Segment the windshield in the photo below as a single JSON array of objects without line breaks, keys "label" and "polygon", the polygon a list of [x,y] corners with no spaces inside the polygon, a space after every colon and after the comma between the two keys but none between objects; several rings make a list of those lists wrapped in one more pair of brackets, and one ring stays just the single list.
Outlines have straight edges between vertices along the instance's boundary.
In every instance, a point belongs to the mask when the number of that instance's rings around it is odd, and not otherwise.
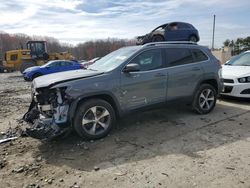
[{"label": "windshield", "polygon": [[248,52],[249,53],[244,53],[237,56],[233,58],[227,63],[224,65],[239,66],[250,66],[250,53]]},{"label": "windshield", "polygon": [[97,70],[108,71],[112,70],[120,65],[126,60],[140,48],[142,48],[138,46],[134,46],[132,47],[128,47],[122,48],[110,53],[107,55],[103,57],[94,63],[95,64],[90,65],[88,69]]},{"label": "windshield", "polygon": [[49,61],[49,62],[41,66],[41,67],[45,68],[43,67],[47,67],[54,66],[52,65],[58,61]]}]

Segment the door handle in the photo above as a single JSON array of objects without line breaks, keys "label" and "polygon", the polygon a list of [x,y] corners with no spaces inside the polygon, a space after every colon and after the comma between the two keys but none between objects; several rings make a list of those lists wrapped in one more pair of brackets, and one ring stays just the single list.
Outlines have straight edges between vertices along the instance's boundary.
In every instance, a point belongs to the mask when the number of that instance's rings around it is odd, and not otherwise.
[{"label": "door handle", "polygon": [[158,73],[154,76],[157,77],[165,77],[166,75],[162,73]]},{"label": "door handle", "polygon": [[197,71],[202,70],[198,67],[196,67],[192,68],[193,71]]}]

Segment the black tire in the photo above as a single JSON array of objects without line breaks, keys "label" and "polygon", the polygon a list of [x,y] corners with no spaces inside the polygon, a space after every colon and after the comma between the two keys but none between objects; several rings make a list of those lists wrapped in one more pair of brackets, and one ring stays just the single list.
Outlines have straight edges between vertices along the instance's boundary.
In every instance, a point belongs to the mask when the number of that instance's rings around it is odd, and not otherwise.
[{"label": "black tire", "polygon": [[216,104],[217,98],[217,93],[215,87],[209,84],[203,84],[201,85],[200,85],[194,96],[194,97],[193,101],[192,106],[195,111],[200,114],[207,114],[213,110]]},{"label": "black tire", "polygon": [[[106,136],[111,130],[116,120],[116,118],[115,113],[113,108],[109,103],[104,100],[98,99],[91,99],[79,104],[81,105],[77,108],[76,113],[74,117],[74,121],[73,126],[78,135],[84,138],[90,139],[92,140],[101,138]],[[100,116],[105,115],[103,114],[107,112],[105,111],[106,109],[108,113],[109,114],[99,119]],[[96,106],[96,115],[94,115],[92,108],[95,109]],[[83,121],[85,120],[84,127],[83,125]],[[90,132],[94,130],[94,133],[90,133]],[[94,124],[96,124],[95,127],[94,129]],[[104,127],[102,126],[105,125]]]},{"label": "black tire", "polygon": [[32,80],[33,80],[38,77],[44,75],[41,73],[36,73],[32,76]]},{"label": "black tire", "polygon": [[195,35],[191,35],[189,38],[190,43],[191,42],[196,42],[194,43],[198,42],[198,40],[196,36]]},{"label": "black tire", "polygon": [[35,63],[33,62],[26,62],[22,63],[22,65],[20,67],[20,71],[22,74],[25,70],[26,69],[30,67],[36,66],[35,65]]},{"label": "black tire", "polygon": [[156,35],[152,37],[152,42],[159,42],[164,41],[164,37],[160,35]]},{"label": "black tire", "polygon": [[28,78],[24,77],[25,82],[26,81],[30,81]]}]

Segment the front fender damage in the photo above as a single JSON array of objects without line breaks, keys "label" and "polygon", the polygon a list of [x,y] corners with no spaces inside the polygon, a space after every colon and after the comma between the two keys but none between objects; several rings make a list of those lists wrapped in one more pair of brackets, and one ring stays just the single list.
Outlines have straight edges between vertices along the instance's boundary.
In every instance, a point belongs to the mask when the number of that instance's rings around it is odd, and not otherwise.
[{"label": "front fender damage", "polygon": [[70,132],[71,130],[70,122],[68,120],[68,115],[69,107],[71,100],[68,98],[66,98],[65,89],[61,88],[51,89],[46,88],[37,91],[33,93],[32,100],[29,108],[27,113],[23,116],[23,120],[29,123],[30,127],[26,129],[27,134],[31,137],[42,140],[50,140],[55,138],[66,134]]}]

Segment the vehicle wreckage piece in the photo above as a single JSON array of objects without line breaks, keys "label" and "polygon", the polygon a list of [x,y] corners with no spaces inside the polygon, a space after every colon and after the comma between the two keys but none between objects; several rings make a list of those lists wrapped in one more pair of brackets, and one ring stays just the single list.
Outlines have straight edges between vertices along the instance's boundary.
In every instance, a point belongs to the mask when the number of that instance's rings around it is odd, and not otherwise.
[{"label": "vehicle wreckage piece", "polygon": [[45,91],[35,92],[32,97],[33,98],[28,111],[24,116],[23,119],[27,122],[31,124],[31,127],[26,129],[27,134],[32,137],[38,139],[45,140],[49,140],[64,134],[65,133],[70,131],[70,126],[63,126],[67,121],[67,116],[69,105],[67,104],[67,100],[63,100],[62,93],[64,89],[57,89],[47,90]]}]

